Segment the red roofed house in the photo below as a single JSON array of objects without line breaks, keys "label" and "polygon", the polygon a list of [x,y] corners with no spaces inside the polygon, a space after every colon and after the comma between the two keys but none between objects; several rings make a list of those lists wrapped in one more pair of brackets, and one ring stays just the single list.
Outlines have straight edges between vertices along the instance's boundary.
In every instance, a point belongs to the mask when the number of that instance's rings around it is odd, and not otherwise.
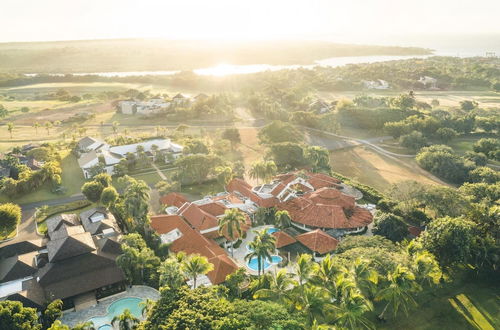
[{"label": "red roofed house", "polygon": [[332,188],[320,188],[320,189],[286,201],[277,206],[278,209],[288,211],[292,220],[292,224],[296,227],[306,231],[310,231],[316,229],[329,230],[333,229],[346,231],[352,233],[361,231],[373,221],[373,216],[368,210],[356,205],[354,198]]},{"label": "red roofed house", "polygon": [[211,239],[204,236],[194,229],[179,215],[159,215],[151,217],[151,226],[160,236],[163,243],[171,244],[169,250],[175,253],[183,251],[187,254],[198,254],[207,258],[209,262],[214,265],[214,269],[207,274],[210,283],[215,285],[224,282],[227,276],[237,270],[238,266],[227,256],[226,252]]},{"label": "red roofed house", "polygon": [[327,234],[321,230],[317,229],[297,236],[296,239],[305,246],[313,252],[316,258],[316,254],[323,255],[331,252],[336,249],[339,241],[333,237]]},{"label": "red roofed house", "polygon": [[278,249],[292,244],[296,242],[297,242],[297,240],[288,234],[283,231],[278,231],[271,234],[276,238],[275,243],[275,245]]},{"label": "red roofed house", "polygon": [[189,201],[181,194],[174,192],[172,192],[160,198],[160,202],[164,205],[169,206],[174,206],[178,208],[180,208],[184,203],[188,203]]}]

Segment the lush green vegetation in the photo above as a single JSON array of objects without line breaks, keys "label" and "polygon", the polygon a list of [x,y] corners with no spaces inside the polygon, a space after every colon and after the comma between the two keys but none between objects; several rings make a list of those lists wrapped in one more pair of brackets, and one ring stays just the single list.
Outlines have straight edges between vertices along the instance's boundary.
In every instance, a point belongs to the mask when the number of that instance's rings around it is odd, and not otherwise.
[{"label": "lush green vegetation", "polygon": [[10,203],[0,204],[0,240],[8,239],[14,236],[17,231],[17,227],[21,220],[21,209],[18,205]]}]

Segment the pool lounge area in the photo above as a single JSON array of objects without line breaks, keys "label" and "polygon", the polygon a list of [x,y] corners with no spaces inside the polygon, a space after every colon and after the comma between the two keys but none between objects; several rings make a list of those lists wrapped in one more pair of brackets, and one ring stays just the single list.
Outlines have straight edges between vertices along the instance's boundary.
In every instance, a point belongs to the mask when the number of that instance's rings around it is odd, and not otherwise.
[{"label": "pool lounge area", "polygon": [[147,299],[158,300],[160,296],[159,292],[153,288],[145,286],[133,286],[124,292],[102,299],[95,305],[86,309],[78,311],[66,311],[61,318],[61,322],[71,327],[83,322],[92,321],[94,324],[95,329],[104,330],[113,329],[111,322],[114,316],[120,315],[125,309],[129,309],[133,315],[142,320],[142,307],[140,304]]}]

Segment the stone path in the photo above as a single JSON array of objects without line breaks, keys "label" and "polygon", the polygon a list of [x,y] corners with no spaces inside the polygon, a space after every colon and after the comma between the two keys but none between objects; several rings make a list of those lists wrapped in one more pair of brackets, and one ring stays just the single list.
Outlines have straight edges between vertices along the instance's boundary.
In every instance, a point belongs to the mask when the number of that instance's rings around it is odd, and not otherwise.
[{"label": "stone path", "polygon": [[156,164],[152,163],[151,164],[154,169],[155,169],[162,180],[167,180],[167,178],[164,174],[164,173],[160,171],[160,170],[157,166]]}]

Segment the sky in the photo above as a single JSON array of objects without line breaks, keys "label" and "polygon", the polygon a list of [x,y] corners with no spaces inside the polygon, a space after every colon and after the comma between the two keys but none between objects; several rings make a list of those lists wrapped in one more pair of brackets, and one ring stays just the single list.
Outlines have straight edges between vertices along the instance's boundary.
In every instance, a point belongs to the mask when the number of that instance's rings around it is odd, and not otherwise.
[{"label": "sky", "polygon": [[177,0],[0,0],[0,42],[97,39],[120,38],[140,38],[230,40],[326,39],[345,41],[377,41],[389,36],[451,34],[500,33],[500,24],[497,17],[500,12],[500,0],[285,0]]}]

